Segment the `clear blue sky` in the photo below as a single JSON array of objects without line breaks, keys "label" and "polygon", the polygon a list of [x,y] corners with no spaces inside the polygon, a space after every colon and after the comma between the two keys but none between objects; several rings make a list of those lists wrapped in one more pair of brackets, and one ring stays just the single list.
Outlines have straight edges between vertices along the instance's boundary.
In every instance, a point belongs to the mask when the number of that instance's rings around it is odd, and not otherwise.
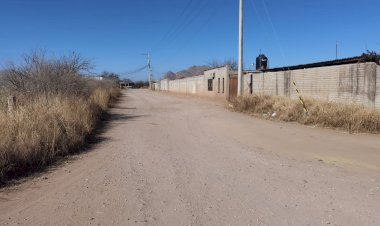
[{"label": "clear blue sky", "polygon": [[[0,0],[0,61],[18,60],[20,55],[34,49],[45,49],[56,55],[66,54],[75,51],[93,60],[96,65],[95,72],[106,70],[121,73],[133,70],[142,66],[146,63],[143,53],[150,51],[152,56],[155,78],[159,77],[168,70],[177,71],[193,65],[202,65],[214,59],[237,58],[238,36],[238,0],[84,0]],[[247,67],[261,51],[269,57],[271,67],[315,62],[335,58],[335,42],[339,41],[339,57],[349,57],[361,54],[366,48],[380,52],[380,31],[379,27],[380,17],[380,0],[245,0],[245,61]],[[137,75],[134,79],[146,79],[145,72]]]}]

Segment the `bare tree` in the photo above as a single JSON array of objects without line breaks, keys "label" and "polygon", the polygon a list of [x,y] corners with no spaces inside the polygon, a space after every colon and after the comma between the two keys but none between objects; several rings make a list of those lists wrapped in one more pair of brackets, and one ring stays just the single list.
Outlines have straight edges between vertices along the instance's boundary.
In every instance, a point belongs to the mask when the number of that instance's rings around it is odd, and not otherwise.
[{"label": "bare tree", "polygon": [[223,63],[224,65],[228,65],[232,68],[231,69],[236,71],[237,69],[238,71],[238,63],[236,59],[234,58],[228,58],[230,59],[225,59]]},{"label": "bare tree", "polygon": [[210,69],[210,66],[198,66],[194,65],[184,70],[179,71],[176,73],[175,73],[171,71],[167,72],[164,76],[165,79],[173,80],[176,79],[180,79],[188,77],[196,76],[201,75],[207,70]]},{"label": "bare tree", "polygon": [[367,52],[362,54],[362,57],[377,63],[378,64],[380,64],[380,53],[379,53],[375,51],[367,51]]},{"label": "bare tree", "polygon": [[173,71],[169,71],[164,75],[164,79],[167,79],[172,80],[176,79],[176,73],[172,72]]},{"label": "bare tree", "polygon": [[216,59],[214,59],[209,62],[208,61],[208,66],[212,67],[213,68],[221,67],[227,65],[229,65],[230,66],[232,70],[237,70],[238,68],[238,64],[236,60],[237,59],[231,58],[227,58],[229,59],[224,59],[224,61],[220,61]]},{"label": "bare tree", "polygon": [[16,64],[12,62],[8,64],[3,73],[4,84],[7,89],[13,92],[27,96],[33,94],[61,93],[73,95],[86,92],[86,84],[81,74],[85,72],[89,72],[92,67],[92,65],[90,61],[73,52],[71,55],[65,56],[58,58],[47,58],[45,51],[34,51],[30,54],[22,56],[22,60],[20,64]]},{"label": "bare tree", "polygon": [[216,59],[213,59],[206,64],[212,68],[215,68],[220,67],[224,64],[222,62]]}]

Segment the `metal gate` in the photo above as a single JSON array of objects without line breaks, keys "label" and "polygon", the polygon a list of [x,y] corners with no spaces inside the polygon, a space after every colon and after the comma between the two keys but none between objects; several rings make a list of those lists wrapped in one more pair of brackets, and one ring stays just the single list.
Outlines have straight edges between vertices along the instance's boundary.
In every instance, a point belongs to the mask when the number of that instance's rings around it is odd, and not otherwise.
[{"label": "metal gate", "polygon": [[232,100],[236,98],[237,96],[238,80],[238,79],[237,75],[230,75],[229,82],[229,100]]}]

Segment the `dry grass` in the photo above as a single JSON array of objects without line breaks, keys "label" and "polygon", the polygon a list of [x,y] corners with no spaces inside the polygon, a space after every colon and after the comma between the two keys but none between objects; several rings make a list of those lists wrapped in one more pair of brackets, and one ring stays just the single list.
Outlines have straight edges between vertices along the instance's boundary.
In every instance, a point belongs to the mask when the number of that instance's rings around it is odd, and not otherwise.
[{"label": "dry grass", "polygon": [[[120,91],[113,80],[98,81],[84,78],[79,74],[88,67],[89,63],[76,55],[54,59],[49,59],[42,55],[34,53],[32,55],[24,57],[24,63],[20,65],[12,64],[0,73],[0,185],[16,177],[28,174],[55,161],[60,157],[79,150],[85,144],[86,140],[92,133],[101,116],[119,95]],[[10,94],[16,98],[16,102],[12,112],[7,111],[7,99]]]},{"label": "dry grass", "polygon": [[312,99],[306,99],[305,102],[308,109],[308,113],[307,116],[304,112],[302,104],[298,101],[283,97],[277,97],[262,95],[251,95],[238,98],[233,101],[234,110],[252,114],[256,116],[271,119],[276,119],[284,121],[297,122],[309,125],[315,125],[343,129],[352,132],[380,133],[380,112],[379,110],[367,108],[359,105],[330,102]]},{"label": "dry grass", "polygon": [[11,115],[1,110],[0,115],[0,184],[5,182],[10,179],[27,174],[32,171],[39,169],[55,161],[58,157],[66,155],[77,150],[85,144],[85,140],[93,131],[103,111],[107,109],[112,99],[118,95],[116,89],[112,91],[104,88],[96,88],[90,98],[88,99],[82,97],[66,96],[61,95],[41,96],[35,98],[28,105],[20,106]]}]

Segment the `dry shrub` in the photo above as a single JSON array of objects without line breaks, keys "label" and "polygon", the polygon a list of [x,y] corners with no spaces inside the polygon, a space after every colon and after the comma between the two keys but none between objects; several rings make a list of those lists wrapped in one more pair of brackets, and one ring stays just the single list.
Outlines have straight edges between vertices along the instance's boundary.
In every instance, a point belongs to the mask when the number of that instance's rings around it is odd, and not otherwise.
[{"label": "dry shrub", "polygon": [[106,81],[96,82],[94,85],[92,80],[92,86],[91,84],[92,89],[91,96],[90,96],[92,101],[99,106],[102,110],[106,110],[120,95],[120,89],[115,86],[112,82],[113,81]]},{"label": "dry shrub", "polygon": [[81,98],[59,96],[46,98],[42,97],[37,98],[27,106],[20,106],[16,111],[11,114],[0,113],[0,135],[2,138],[0,141],[0,183],[5,181],[10,178],[21,175],[33,170],[45,166],[55,160],[57,156],[65,155],[72,151],[77,147],[83,145],[86,137],[92,132],[98,117],[98,113],[92,103]]},{"label": "dry shrub", "polygon": [[[306,99],[305,103],[308,109],[308,114],[305,114],[303,107],[300,101],[287,98],[264,95],[250,95],[237,98],[233,102],[234,110],[252,114],[260,117],[276,119],[284,121],[295,121],[304,124],[317,125],[327,127],[338,128],[347,130],[350,132],[357,132],[380,133],[380,110],[368,108],[355,104],[349,104],[334,102],[330,102],[312,99]],[[275,113],[273,118],[271,115]]]},{"label": "dry shrub", "polygon": [[[119,90],[111,80],[98,81],[84,78],[78,73],[87,66],[87,61],[82,61],[77,57],[64,57],[57,60],[49,60],[37,55],[26,57],[25,65],[17,66],[13,65],[2,72],[5,79],[0,89],[0,185],[5,183],[9,180],[19,176],[28,174],[53,162],[59,157],[63,156],[76,151],[84,145],[87,137],[92,133],[101,115],[120,94]],[[6,100],[8,95],[15,95],[17,102],[13,113],[8,113],[6,107]]]},{"label": "dry shrub", "polygon": [[0,89],[0,111],[5,111],[7,108],[7,96],[8,96],[7,92],[1,89],[1,86]]}]

